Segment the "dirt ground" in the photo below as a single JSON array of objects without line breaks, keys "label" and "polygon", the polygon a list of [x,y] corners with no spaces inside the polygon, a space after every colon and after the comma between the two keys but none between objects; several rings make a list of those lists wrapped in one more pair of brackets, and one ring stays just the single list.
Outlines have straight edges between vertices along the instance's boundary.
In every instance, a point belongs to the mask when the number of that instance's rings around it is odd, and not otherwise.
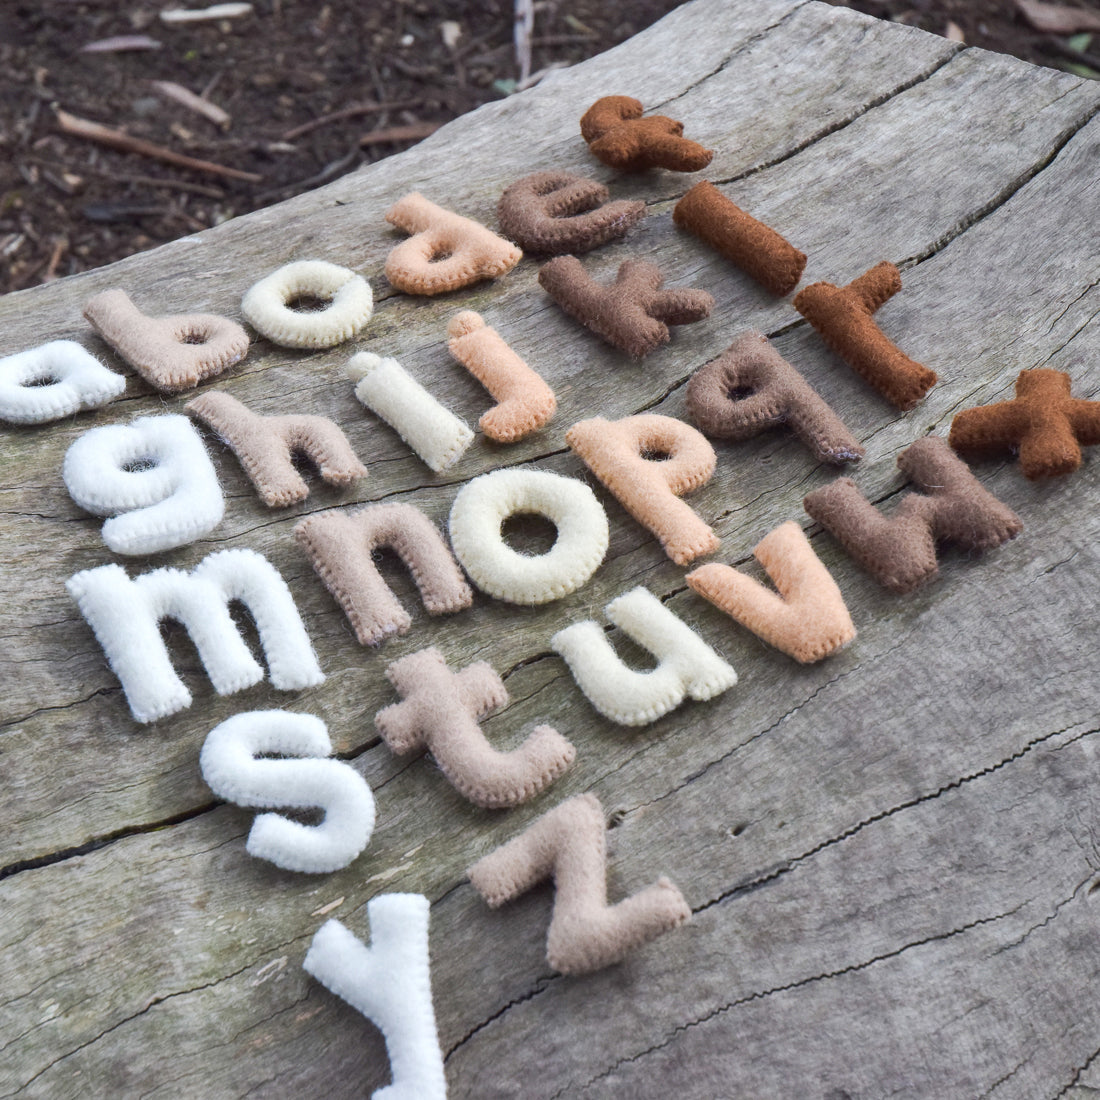
[{"label": "dirt ground", "polygon": [[[524,59],[514,40],[515,11],[530,8],[534,21],[518,38],[530,45],[529,82],[549,67],[572,64],[623,41],[679,5],[679,0],[490,0],[477,3],[419,0],[254,0],[247,14],[193,22],[165,22],[164,11],[187,6],[187,0],[0,0],[0,292],[12,291],[103,264],[311,189],[359,166],[407,147],[431,129],[489,100],[507,95],[524,79]],[[1042,63],[1089,73],[1100,66],[1100,35],[1040,32],[1025,20],[1012,0],[852,0],[844,5]],[[210,165],[203,169],[168,163],[145,152],[121,151],[66,131],[84,120]],[[198,108],[180,104],[163,81],[203,98]],[[1100,14],[1100,0],[1079,0],[1076,6]]]}]

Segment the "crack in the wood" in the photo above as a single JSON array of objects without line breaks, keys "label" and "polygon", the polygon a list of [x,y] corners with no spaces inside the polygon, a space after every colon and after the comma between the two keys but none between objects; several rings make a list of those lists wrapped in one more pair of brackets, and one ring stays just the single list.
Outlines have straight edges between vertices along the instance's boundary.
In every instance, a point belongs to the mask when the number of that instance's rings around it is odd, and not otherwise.
[{"label": "crack in the wood", "polygon": [[1097,1049],[1088,1057],[1084,1063],[1072,1070],[1072,1076],[1066,1085],[1057,1093],[1050,1100],[1063,1100],[1071,1089],[1075,1087],[1084,1073],[1088,1071],[1096,1060],[1100,1058],[1100,1049]]},{"label": "crack in the wood", "polygon": [[1099,309],[1084,320],[1080,326],[1061,344],[1034,364],[1032,365],[1036,367],[1044,366],[1065,349],[1100,314]]},{"label": "crack in the wood", "polygon": [[988,1100],[999,1087],[1008,1081],[1013,1077],[1025,1066],[1032,1060],[1034,1053],[1029,1054],[1007,1073],[1003,1075],[991,1084],[989,1088],[983,1093],[979,1100]]},{"label": "crack in the wood", "polygon": [[989,954],[991,958],[1020,946],[1034,933],[1047,926],[1056,919],[1058,915],[1065,906],[1076,900],[1081,891],[1091,884],[1095,875],[1090,871],[1089,875],[1077,884],[1070,896],[1057,903],[1051,913],[1042,921],[1030,927],[1017,939],[999,946]]},{"label": "crack in the wood", "polygon": [[1062,319],[1069,310],[1092,290],[1100,286],[1100,278],[1084,288],[1081,293],[1067,303],[1064,309],[1058,314],[1054,318],[1048,327],[1046,335],[1050,335],[1058,321]]},{"label": "crack in the wood", "polygon": [[[758,991],[718,1006],[700,1017],[677,1026],[659,1042],[633,1055],[619,1059],[605,1070],[590,1079],[581,1087],[580,1092],[584,1092],[598,1082],[607,1078],[623,1065],[636,1062],[669,1046],[682,1034],[738,1007],[778,994],[800,989],[818,982],[830,980],[868,969],[880,963],[894,959],[909,951],[934,943],[941,942],[966,933],[975,928],[994,923],[1013,915],[1021,909],[1022,905],[988,917],[977,918],[957,928],[925,937],[857,963]],[[553,1095],[549,1100],[558,1100],[573,1086],[567,1086]]]},{"label": "crack in the wood", "polygon": [[0,723],[0,731],[4,730],[31,720],[41,714],[67,710],[86,704],[98,696],[105,696],[117,694],[122,690],[119,686],[98,688],[87,696],[67,703],[41,707],[23,715]]},{"label": "crack in the wood", "polygon": [[516,1006],[526,1002],[540,994],[554,982],[562,979],[562,974],[552,973],[538,978],[533,989],[511,1000],[487,1018],[480,1022],[447,1050],[444,1056],[444,1064],[458,1050],[474,1036]]}]

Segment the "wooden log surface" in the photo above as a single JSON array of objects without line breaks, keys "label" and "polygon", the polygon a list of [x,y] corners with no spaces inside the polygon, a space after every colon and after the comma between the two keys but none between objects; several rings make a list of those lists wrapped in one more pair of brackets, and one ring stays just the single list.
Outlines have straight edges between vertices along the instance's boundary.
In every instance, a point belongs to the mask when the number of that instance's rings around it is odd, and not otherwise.
[{"label": "wooden log surface", "polygon": [[[806,0],[694,0],[623,46],[450,124],[420,145],[312,193],[112,266],[0,299],[4,354],[57,338],[75,338],[121,370],[80,316],[93,292],[120,285],[150,314],[205,310],[238,317],[242,292],[287,261],[319,257],[364,272],[376,290],[376,316],[354,343],[319,352],[286,351],[257,338],[246,362],[212,382],[259,412],[313,411],[336,419],[371,472],[349,492],[316,487],[300,507],[264,509],[232,454],[208,440],[228,503],[224,522],[196,545],[126,565],[191,567],[214,549],[246,546],[267,555],[291,585],[328,681],[292,696],[265,685],[219,699],[180,632],[170,642],[195,704],[154,726],[139,726],[63,583],[75,571],[115,560],[59,479],[65,448],[90,427],[184,406],[131,376],[122,399],[51,426],[0,428],[0,565],[4,577],[0,929],[6,978],[0,1011],[0,1097],[361,1097],[389,1079],[383,1042],[373,1027],[301,970],[309,939],[328,914],[368,940],[365,901],[388,890],[424,892],[431,901],[432,986],[452,1097],[1085,1097],[1100,1087],[1100,836],[1097,607],[1098,457],[1056,483],[1026,483],[1012,461],[976,465],[978,478],[1023,518],[1023,535],[981,559],[945,550],[939,578],[908,597],[887,594],[802,513],[801,497],[836,476],[785,432],[717,446],[718,474],[689,501],[723,539],[717,559],[761,577],[750,550],[776,524],[796,518],[839,583],[860,634],[846,651],[815,666],[796,666],[686,589],[682,570],[598,487],[612,526],[608,560],[588,585],[557,603],[525,609],[478,596],[470,612],[430,620],[398,569],[386,573],[414,621],[408,635],[363,649],[290,535],[300,516],[359,501],[411,500],[442,525],[460,484],[491,469],[527,464],[593,481],[563,441],[576,419],[653,411],[684,418],[684,382],[748,327],[762,329],[835,408],[868,450],[855,480],[887,509],[903,485],[893,458],[922,435],[944,435],[958,409],[1007,398],[1021,368],[1067,369],[1079,397],[1100,392],[1100,85]],[[709,289],[717,308],[639,364],[609,349],[562,314],[539,288],[532,259],[501,280],[432,300],[394,293],[380,272],[397,235],[382,214],[409,190],[493,227],[499,193],[518,176],[552,166],[603,179],[616,197],[644,197],[649,215],[629,238],[585,260],[604,279],[629,255],[656,260],[672,285]],[[253,815],[213,799],[196,766],[205,734],[228,715],[277,705],[317,714],[376,794],[379,822],[368,850],[344,872],[302,877],[250,858],[242,845]],[[464,878],[467,867],[566,796],[592,790],[611,814],[609,892],[613,901],[666,873],[682,888],[694,918],[611,969],[574,979],[552,973],[543,947],[553,894],[546,886],[491,912]],[[899,415],[832,355],[794,311],[671,224],[674,201],[701,177],[809,254],[806,281],[846,282],[883,258],[902,267],[904,288],[877,316],[906,352],[941,375],[917,409]],[[373,713],[394,700],[384,666],[430,644],[457,666],[484,659],[503,675],[513,702],[483,725],[495,745],[509,748],[542,721],[564,731],[579,751],[575,766],[533,802],[506,813],[463,802],[428,759],[395,759],[374,733]],[[356,349],[394,355],[444,403],[474,424],[489,399],[445,350],[445,325],[458,309],[477,309],[556,390],[560,410],[542,432],[507,448],[478,437],[459,465],[437,477],[355,399],[342,367]],[[641,730],[614,726],[594,713],[549,645],[550,635],[642,583],[735,664],[741,683],[714,702],[694,703]],[[619,177],[592,160],[579,136],[579,115],[602,94],[633,94],[718,153],[704,174]]]}]

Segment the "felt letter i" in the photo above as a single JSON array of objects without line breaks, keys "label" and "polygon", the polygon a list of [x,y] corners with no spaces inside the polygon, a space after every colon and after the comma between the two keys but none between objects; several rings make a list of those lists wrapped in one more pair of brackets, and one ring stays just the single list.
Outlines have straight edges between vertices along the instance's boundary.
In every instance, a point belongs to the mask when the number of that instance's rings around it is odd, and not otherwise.
[{"label": "felt letter i", "polygon": [[422,894],[394,894],[375,896],[367,904],[372,944],[368,948],[338,920],[328,920],[315,934],[303,964],[306,971],[378,1026],[384,1036],[392,1074],[392,1084],[374,1092],[374,1100],[445,1100],[446,1085],[431,996],[428,938],[429,902]]}]

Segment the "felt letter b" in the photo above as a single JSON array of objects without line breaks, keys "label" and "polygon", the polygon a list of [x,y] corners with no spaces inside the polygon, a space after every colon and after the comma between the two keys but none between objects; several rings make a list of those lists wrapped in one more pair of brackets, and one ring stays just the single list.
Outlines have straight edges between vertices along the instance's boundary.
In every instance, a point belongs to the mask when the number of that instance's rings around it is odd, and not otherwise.
[{"label": "felt letter b", "polygon": [[565,440],[635,519],[657,536],[669,557],[680,566],[715,550],[720,543],[715,533],[678,497],[704,484],[715,471],[716,457],[712,446],[699,431],[674,418],[653,414],[644,414],[613,421],[597,418],[577,422],[568,432]]}]

